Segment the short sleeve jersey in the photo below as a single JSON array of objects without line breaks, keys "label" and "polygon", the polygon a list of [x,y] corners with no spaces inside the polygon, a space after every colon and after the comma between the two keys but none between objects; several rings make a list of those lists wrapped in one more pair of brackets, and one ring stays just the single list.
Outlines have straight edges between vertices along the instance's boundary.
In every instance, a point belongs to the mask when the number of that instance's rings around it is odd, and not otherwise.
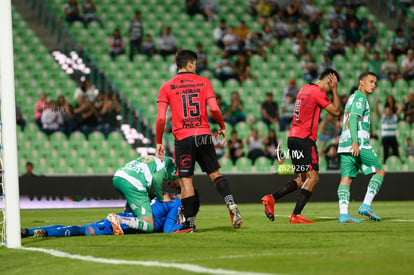
[{"label": "short sleeve jersey", "polygon": [[323,89],[316,85],[312,84],[307,84],[301,88],[297,96],[293,113],[292,125],[290,130],[289,137],[308,138],[313,139],[311,140],[316,141],[318,132],[318,124],[321,110],[331,103],[331,101],[328,97]]},{"label": "short sleeve jersey", "polygon": [[130,177],[136,179],[141,179],[141,176],[144,176],[145,181],[141,181],[142,186],[147,189],[151,188],[153,177],[153,175],[157,172],[161,170],[165,170],[165,181],[169,177],[167,169],[165,166],[166,162],[162,162],[159,158],[149,155],[148,156],[144,156],[134,160],[126,164],[122,167],[116,171],[122,171]]},{"label": "short sleeve jersey", "polygon": [[216,97],[213,90],[211,83],[207,78],[190,73],[179,73],[179,74],[161,86],[158,96],[157,102],[164,102],[170,105],[173,125],[173,135],[177,140],[181,140],[190,136],[201,135],[207,134],[211,135],[210,128],[208,121],[207,104],[207,100]]},{"label": "short sleeve jersey", "polygon": [[368,149],[372,148],[369,142],[370,136],[370,107],[367,99],[365,94],[360,91],[356,91],[353,95],[350,96],[345,107],[343,121],[342,132],[339,140],[338,153],[351,153],[352,143],[351,134],[349,124],[349,119],[352,114],[357,115],[357,130],[358,144],[360,148]]}]

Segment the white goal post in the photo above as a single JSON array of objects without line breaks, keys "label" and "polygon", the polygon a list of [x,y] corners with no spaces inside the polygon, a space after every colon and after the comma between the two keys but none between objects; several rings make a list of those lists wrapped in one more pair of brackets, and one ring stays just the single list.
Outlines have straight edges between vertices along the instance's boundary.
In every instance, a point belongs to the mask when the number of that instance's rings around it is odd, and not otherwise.
[{"label": "white goal post", "polygon": [[5,211],[5,225],[5,238],[4,242],[8,248],[21,248],[19,193],[18,164],[17,151],[16,125],[14,71],[14,61],[12,31],[12,19],[11,0],[0,0],[0,32],[1,36],[0,49],[0,87],[1,115],[2,127],[1,131],[3,156],[3,196],[3,207]]}]

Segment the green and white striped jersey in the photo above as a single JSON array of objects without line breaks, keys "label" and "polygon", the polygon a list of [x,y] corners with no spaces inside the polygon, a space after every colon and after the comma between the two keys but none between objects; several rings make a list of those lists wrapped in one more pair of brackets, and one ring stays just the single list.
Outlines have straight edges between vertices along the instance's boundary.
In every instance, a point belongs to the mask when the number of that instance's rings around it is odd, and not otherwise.
[{"label": "green and white striped jersey", "polygon": [[179,177],[175,176],[176,171],[175,166],[173,160],[169,157],[165,157],[163,162],[158,158],[154,156],[143,156],[128,163],[123,166],[116,171],[115,177],[120,177],[126,180],[134,186],[140,191],[146,191],[151,193],[150,189],[152,185],[158,198],[162,200],[162,184]]},{"label": "green and white striped jersey", "polygon": [[338,153],[351,153],[352,143],[351,134],[349,124],[350,115],[354,114],[358,116],[357,123],[357,130],[358,144],[361,149],[372,149],[372,148],[369,142],[370,138],[370,107],[366,95],[362,92],[358,90],[354,94],[350,96],[345,107],[345,112],[343,120],[342,132],[339,141],[338,149]]},{"label": "green and white striped jersey", "polygon": [[381,118],[381,134],[382,138],[395,137],[396,137],[397,133],[398,116],[395,114],[393,114],[389,117],[384,114]]}]

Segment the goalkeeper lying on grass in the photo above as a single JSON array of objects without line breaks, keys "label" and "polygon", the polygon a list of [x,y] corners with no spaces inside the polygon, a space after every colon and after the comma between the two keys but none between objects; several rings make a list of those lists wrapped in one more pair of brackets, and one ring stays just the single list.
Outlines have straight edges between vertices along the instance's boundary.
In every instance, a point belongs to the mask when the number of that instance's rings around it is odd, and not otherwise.
[{"label": "goalkeeper lying on grass", "polygon": [[[127,207],[124,213],[112,214],[114,213],[109,214],[108,217],[94,223],[88,224],[82,226],[76,225],[69,226],[59,225],[54,225],[34,228],[22,229],[22,237],[28,237],[32,236],[39,237],[53,237],[76,236],[113,235],[134,234],[141,233],[139,230],[131,228],[124,224],[117,225],[113,225],[110,220],[115,215],[120,219],[132,219],[136,217]],[[156,197],[150,202],[154,220],[154,232],[160,232],[169,233],[177,231],[181,229],[183,225],[179,222],[179,214],[181,207],[181,199],[173,195],[165,194],[164,196],[166,200],[169,199],[169,201],[161,203]]]},{"label": "goalkeeper lying on grass", "polygon": [[[125,233],[131,233],[144,232],[148,233],[155,232],[173,232],[181,229],[182,225],[178,224],[178,213],[181,206],[181,201],[178,197],[172,200],[164,198],[162,190],[163,183],[169,183],[172,188],[179,189],[179,180],[176,174],[175,166],[171,157],[165,157],[163,162],[154,156],[145,156],[132,161],[117,170],[113,179],[113,184],[116,190],[123,194],[127,201],[126,212],[119,214],[111,213],[104,219],[95,223],[82,226],[71,226],[67,227],[59,225],[22,230],[22,237],[30,236],[34,235],[39,236],[45,235],[49,236],[84,235],[103,235],[107,234],[122,235]],[[150,202],[150,198],[156,197],[156,200]],[[151,191],[152,186],[155,192]]]}]

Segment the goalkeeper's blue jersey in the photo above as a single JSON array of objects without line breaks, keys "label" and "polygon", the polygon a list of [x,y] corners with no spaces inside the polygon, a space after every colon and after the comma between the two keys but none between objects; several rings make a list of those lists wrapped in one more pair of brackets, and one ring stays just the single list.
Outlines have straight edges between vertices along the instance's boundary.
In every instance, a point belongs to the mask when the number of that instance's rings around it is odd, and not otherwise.
[{"label": "goalkeeper's blue jersey", "polygon": [[179,214],[181,207],[181,201],[179,198],[175,198],[170,201],[166,202],[159,202],[156,198],[151,201],[151,206],[153,214],[154,222],[154,232],[161,232],[168,233],[176,231],[182,229],[182,224],[178,224]]}]

